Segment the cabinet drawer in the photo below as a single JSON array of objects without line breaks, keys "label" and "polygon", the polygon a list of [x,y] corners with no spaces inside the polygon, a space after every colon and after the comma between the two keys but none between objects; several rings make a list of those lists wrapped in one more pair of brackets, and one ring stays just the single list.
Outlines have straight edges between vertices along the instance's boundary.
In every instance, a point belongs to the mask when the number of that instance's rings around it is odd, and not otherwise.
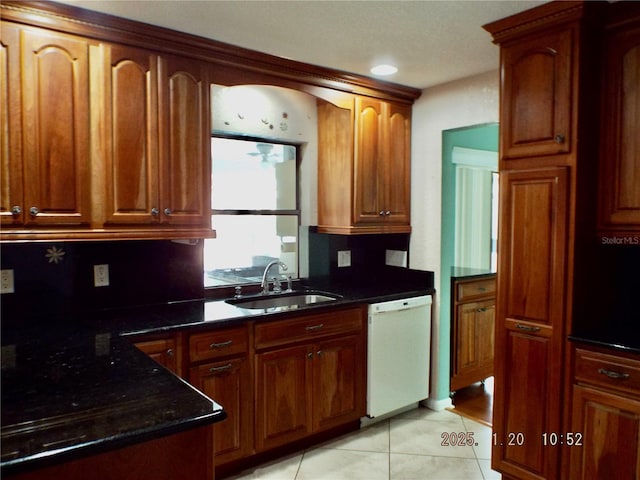
[{"label": "cabinet drawer", "polygon": [[360,331],[363,325],[364,312],[362,307],[305,316],[287,320],[255,324],[255,345],[257,349],[319,338],[334,335]]},{"label": "cabinet drawer", "polygon": [[636,360],[629,358],[601,353],[583,349],[577,348],[576,352],[575,373],[576,381],[590,384],[635,395],[640,397],[640,360]]},{"label": "cabinet drawer", "polygon": [[496,278],[489,278],[491,279],[476,280],[478,281],[459,283],[457,286],[457,293],[458,301],[463,301],[474,298],[485,296],[495,296],[496,288]]},{"label": "cabinet drawer", "polygon": [[240,328],[228,329],[209,332],[192,335],[189,339],[189,353],[191,362],[198,362],[204,360],[226,357],[247,352],[248,348],[247,327],[240,327]]}]

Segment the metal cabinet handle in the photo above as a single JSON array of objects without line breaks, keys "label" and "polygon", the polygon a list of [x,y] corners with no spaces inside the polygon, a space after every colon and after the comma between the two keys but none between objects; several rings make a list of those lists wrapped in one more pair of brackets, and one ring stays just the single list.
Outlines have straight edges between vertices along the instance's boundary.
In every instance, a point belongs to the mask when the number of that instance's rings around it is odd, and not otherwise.
[{"label": "metal cabinet handle", "polygon": [[382,210],[380,211],[379,212],[379,216],[387,216],[391,215],[392,212],[389,210]]},{"label": "metal cabinet handle", "polygon": [[610,378],[615,379],[619,379],[621,380],[630,378],[630,374],[626,373],[621,373],[604,369],[605,368],[600,368],[598,371],[599,374],[601,374],[605,375]]},{"label": "metal cabinet handle", "polygon": [[155,207],[153,207],[150,212],[152,216],[158,216],[159,214],[159,209]]},{"label": "metal cabinet handle", "polygon": [[29,214],[34,217],[38,215],[40,212],[38,208],[34,206],[32,206],[29,210]]},{"label": "metal cabinet handle", "polygon": [[316,355],[320,357],[321,355],[322,357],[323,352],[322,350],[318,350],[316,354]]},{"label": "metal cabinet handle", "polygon": [[173,357],[174,355],[174,350],[172,349],[167,349],[166,354],[168,355],[166,356]]},{"label": "metal cabinet handle", "polygon": [[21,214],[22,212],[22,208],[19,206],[14,206],[11,208],[11,212],[13,216],[17,216]]},{"label": "metal cabinet handle", "polygon": [[520,324],[516,324],[516,328],[523,331],[532,332],[536,332],[540,331],[540,327],[529,326]]},{"label": "metal cabinet handle", "polygon": [[170,216],[172,214],[172,210],[170,208],[166,208],[164,209],[164,213],[166,216]]},{"label": "metal cabinet handle", "polygon": [[307,355],[308,358],[311,359],[313,358],[313,353],[311,352],[310,351]]},{"label": "metal cabinet handle", "polygon": [[229,341],[226,341],[218,343],[211,343],[210,346],[211,349],[217,349],[227,347],[231,345],[232,345],[233,341],[231,340],[227,340]]},{"label": "metal cabinet handle", "polygon": [[555,137],[555,139],[556,143],[561,144],[565,142],[565,136],[560,134],[557,134]]},{"label": "metal cabinet handle", "polygon": [[486,288],[484,287],[478,287],[478,291],[483,292],[487,291],[486,290]]},{"label": "metal cabinet handle", "polygon": [[228,371],[232,369],[233,365],[230,363],[225,365],[217,367],[211,367],[209,370],[210,373],[220,373]]},{"label": "metal cabinet handle", "polygon": [[385,216],[387,216],[391,215],[392,212],[390,210],[386,210],[388,211],[385,211]]},{"label": "metal cabinet handle", "polygon": [[307,326],[306,329],[308,331],[312,331],[321,329],[325,325],[321,324],[316,324],[318,325]]},{"label": "metal cabinet handle", "polygon": [[482,308],[478,308],[476,311],[480,313],[488,311],[487,310],[487,308],[485,307],[480,307]]},{"label": "metal cabinet handle", "polygon": [[384,216],[385,212],[382,210],[380,211],[379,212],[379,216]]}]

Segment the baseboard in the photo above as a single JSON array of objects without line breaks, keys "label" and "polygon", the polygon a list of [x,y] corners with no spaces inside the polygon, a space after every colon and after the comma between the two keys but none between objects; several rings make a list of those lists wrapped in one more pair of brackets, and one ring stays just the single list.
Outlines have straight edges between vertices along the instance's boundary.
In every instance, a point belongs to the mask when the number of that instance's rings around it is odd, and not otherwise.
[{"label": "baseboard", "polygon": [[438,400],[436,399],[429,398],[420,402],[421,405],[435,411],[441,411],[452,407],[453,405],[451,398],[447,397],[448,398]]}]

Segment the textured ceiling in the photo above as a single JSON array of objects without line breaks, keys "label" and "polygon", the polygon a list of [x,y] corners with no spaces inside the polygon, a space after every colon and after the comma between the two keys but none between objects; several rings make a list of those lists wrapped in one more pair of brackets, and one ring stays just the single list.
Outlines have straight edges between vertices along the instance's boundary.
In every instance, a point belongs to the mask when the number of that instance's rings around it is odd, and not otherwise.
[{"label": "textured ceiling", "polygon": [[59,3],[66,3],[205,37],[286,58],[372,77],[369,70],[377,62],[394,63],[400,71],[384,80],[421,89],[499,68],[498,47],[492,44],[490,35],[482,29],[482,25],[547,2],[523,0],[486,1],[482,0],[468,1],[456,0],[444,1],[422,0],[409,1],[347,0],[264,0],[260,1],[190,0],[139,1],[121,0],[66,0]]}]

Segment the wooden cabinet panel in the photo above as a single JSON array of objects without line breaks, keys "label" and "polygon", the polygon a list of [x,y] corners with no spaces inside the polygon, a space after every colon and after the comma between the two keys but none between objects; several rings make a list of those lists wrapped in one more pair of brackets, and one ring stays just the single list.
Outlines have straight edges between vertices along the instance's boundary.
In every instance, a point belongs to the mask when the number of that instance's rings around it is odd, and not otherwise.
[{"label": "wooden cabinet panel", "polygon": [[410,225],[410,190],[411,154],[410,150],[411,142],[411,107],[389,103],[388,107],[386,136],[385,141],[386,150],[384,153],[386,157],[382,164],[381,178],[384,179],[382,186],[385,212],[391,212],[386,221],[390,222]]},{"label": "wooden cabinet panel", "polygon": [[180,376],[182,375],[181,360],[182,346],[177,338],[173,337],[168,337],[136,342],[135,346],[153,359],[158,363]]},{"label": "wooden cabinet panel", "polygon": [[134,223],[139,224],[150,224],[159,221],[159,212],[152,216],[152,210],[158,211],[158,182],[158,77],[157,56],[145,50],[124,46],[113,45],[105,47],[106,78],[104,115],[109,134],[106,135],[107,149],[106,190],[106,222],[118,224]]},{"label": "wooden cabinet panel", "polygon": [[572,431],[581,433],[582,445],[572,446],[569,478],[577,480],[640,478],[640,401],[626,398],[592,388],[575,385],[573,392],[573,403]]},{"label": "wooden cabinet panel", "polygon": [[355,131],[356,145],[354,157],[355,173],[355,186],[354,219],[355,223],[380,221],[381,203],[379,197],[379,189],[383,180],[378,176],[383,160],[383,147],[381,135],[383,127],[382,122],[382,105],[380,101],[356,98],[356,124]]},{"label": "wooden cabinet panel", "polygon": [[600,159],[600,229],[625,230],[637,233],[640,229],[640,90],[640,32],[640,20],[636,19],[635,24],[630,23],[628,28],[616,30],[608,36],[605,48],[604,86],[602,94],[603,102],[602,145]]},{"label": "wooden cabinet panel", "polygon": [[538,324],[562,326],[565,316],[565,293],[568,208],[568,169],[563,167],[523,171],[505,171],[500,174],[500,223],[499,290],[502,294],[500,299],[503,318],[530,321]]},{"label": "wooden cabinet panel", "polygon": [[[499,251],[496,334],[495,387],[493,428],[500,440],[494,447],[492,458],[493,468],[511,476],[526,478],[553,478],[558,474],[559,447],[542,447],[540,438],[543,432],[558,432],[561,424],[562,398],[559,394],[562,390],[563,347],[567,304],[565,293],[568,208],[568,170],[565,166],[546,169],[501,172]],[[509,434],[524,433],[524,444],[509,444]]]},{"label": "wooden cabinet panel", "polygon": [[16,27],[8,23],[2,22],[0,33],[0,221],[2,225],[22,224],[24,212],[22,150],[21,140],[21,120],[22,116],[21,105],[20,60],[20,34]]},{"label": "wooden cabinet panel", "polygon": [[259,323],[255,327],[254,337],[256,349],[260,349],[302,341],[310,341],[332,335],[346,334],[362,330],[363,307],[359,306],[346,310],[340,311],[338,316],[335,312],[318,313],[280,321]]},{"label": "wooden cabinet panel", "polygon": [[160,58],[160,109],[161,131],[160,166],[161,192],[160,206],[163,216],[163,221],[170,224],[205,225],[210,224],[210,159],[209,92],[208,68],[205,64],[181,58],[168,56]]},{"label": "wooden cabinet panel", "polygon": [[503,160],[516,158],[568,153],[571,148],[572,80],[572,54],[574,30],[567,28],[551,32],[544,32],[505,46],[501,49],[502,63],[501,138],[501,155]]},{"label": "wooden cabinet panel", "polygon": [[494,402],[494,418],[493,427],[496,438],[492,456],[493,468],[498,464],[501,471],[518,478],[532,478],[537,475],[541,478],[555,478],[559,457],[560,447],[543,446],[541,441],[543,432],[559,432],[560,408],[559,399],[553,407],[554,411],[550,411],[550,395],[556,396],[561,387],[552,366],[554,361],[552,344],[549,338],[540,337],[511,331],[506,336],[503,353],[497,362],[504,362],[509,367],[500,369],[505,371],[500,377],[501,391],[497,392]]},{"label": "wooden cabinet panel", "polygon": [[190,383],[224,407],[227,414],[227,419],[214,425],[214,450],[217,464],[223,463],[245,457],[251,452],[253,443],[252,412],[252,400],[249,380],[251,372],[248,358],[244,356],[190,368]]},{"label": "wooden cabinet panel", "polygon": [[219,330],[191,335],[189,339],[189,354],[191,362],[197,362],[243,354],[248,352],[248,335],[246,326],[236,328]]},{"label": "wooden cabinet panel", "polygon": [[365,400],[364,396],[365,388],[364,369],[360,366],[363,356],[363,344],[361,336],[352,336],[319,343],[315,347],[315,355],[313,361],[313,377],[314,429],[319,430],[328,428],[342,424],[350,420],[357,420],[365,414]]},{"label": "wooden cabinet panel", "polygon": [[5,225],[21,226],[56,225],[73,226],[89,223],[91,215],[88,166],[89,148],[89,44],[83,39],[38,29],[18,29],[10,24],[2,23],[3,94],[2,121],[3,127],[2,170],[2,220]]},{"label": "wooden cabinet panel", "polygon": [[623,394],[636,395],[640,395],[640,360],[636,360],[589,350],[577,348],[575,355],[575,378],[577,382],[587,384]]},{"label": "wooden cabinet panel", "polygon": [[469,282],[457,282],[456,292],[458,301],[465,301],[490,296],[495,296],[496,288],[496,278],[481,280],[476,280]]},{"label": "wooden cabinet panel", "polygon": [[310,345],[304,345],[255,354],[256,370],[256,449],[259,451],[282,445],[301,438],[311,433],[312,427],[312,415],[311,406],[313,385],[312,380],[313,351]]}]

